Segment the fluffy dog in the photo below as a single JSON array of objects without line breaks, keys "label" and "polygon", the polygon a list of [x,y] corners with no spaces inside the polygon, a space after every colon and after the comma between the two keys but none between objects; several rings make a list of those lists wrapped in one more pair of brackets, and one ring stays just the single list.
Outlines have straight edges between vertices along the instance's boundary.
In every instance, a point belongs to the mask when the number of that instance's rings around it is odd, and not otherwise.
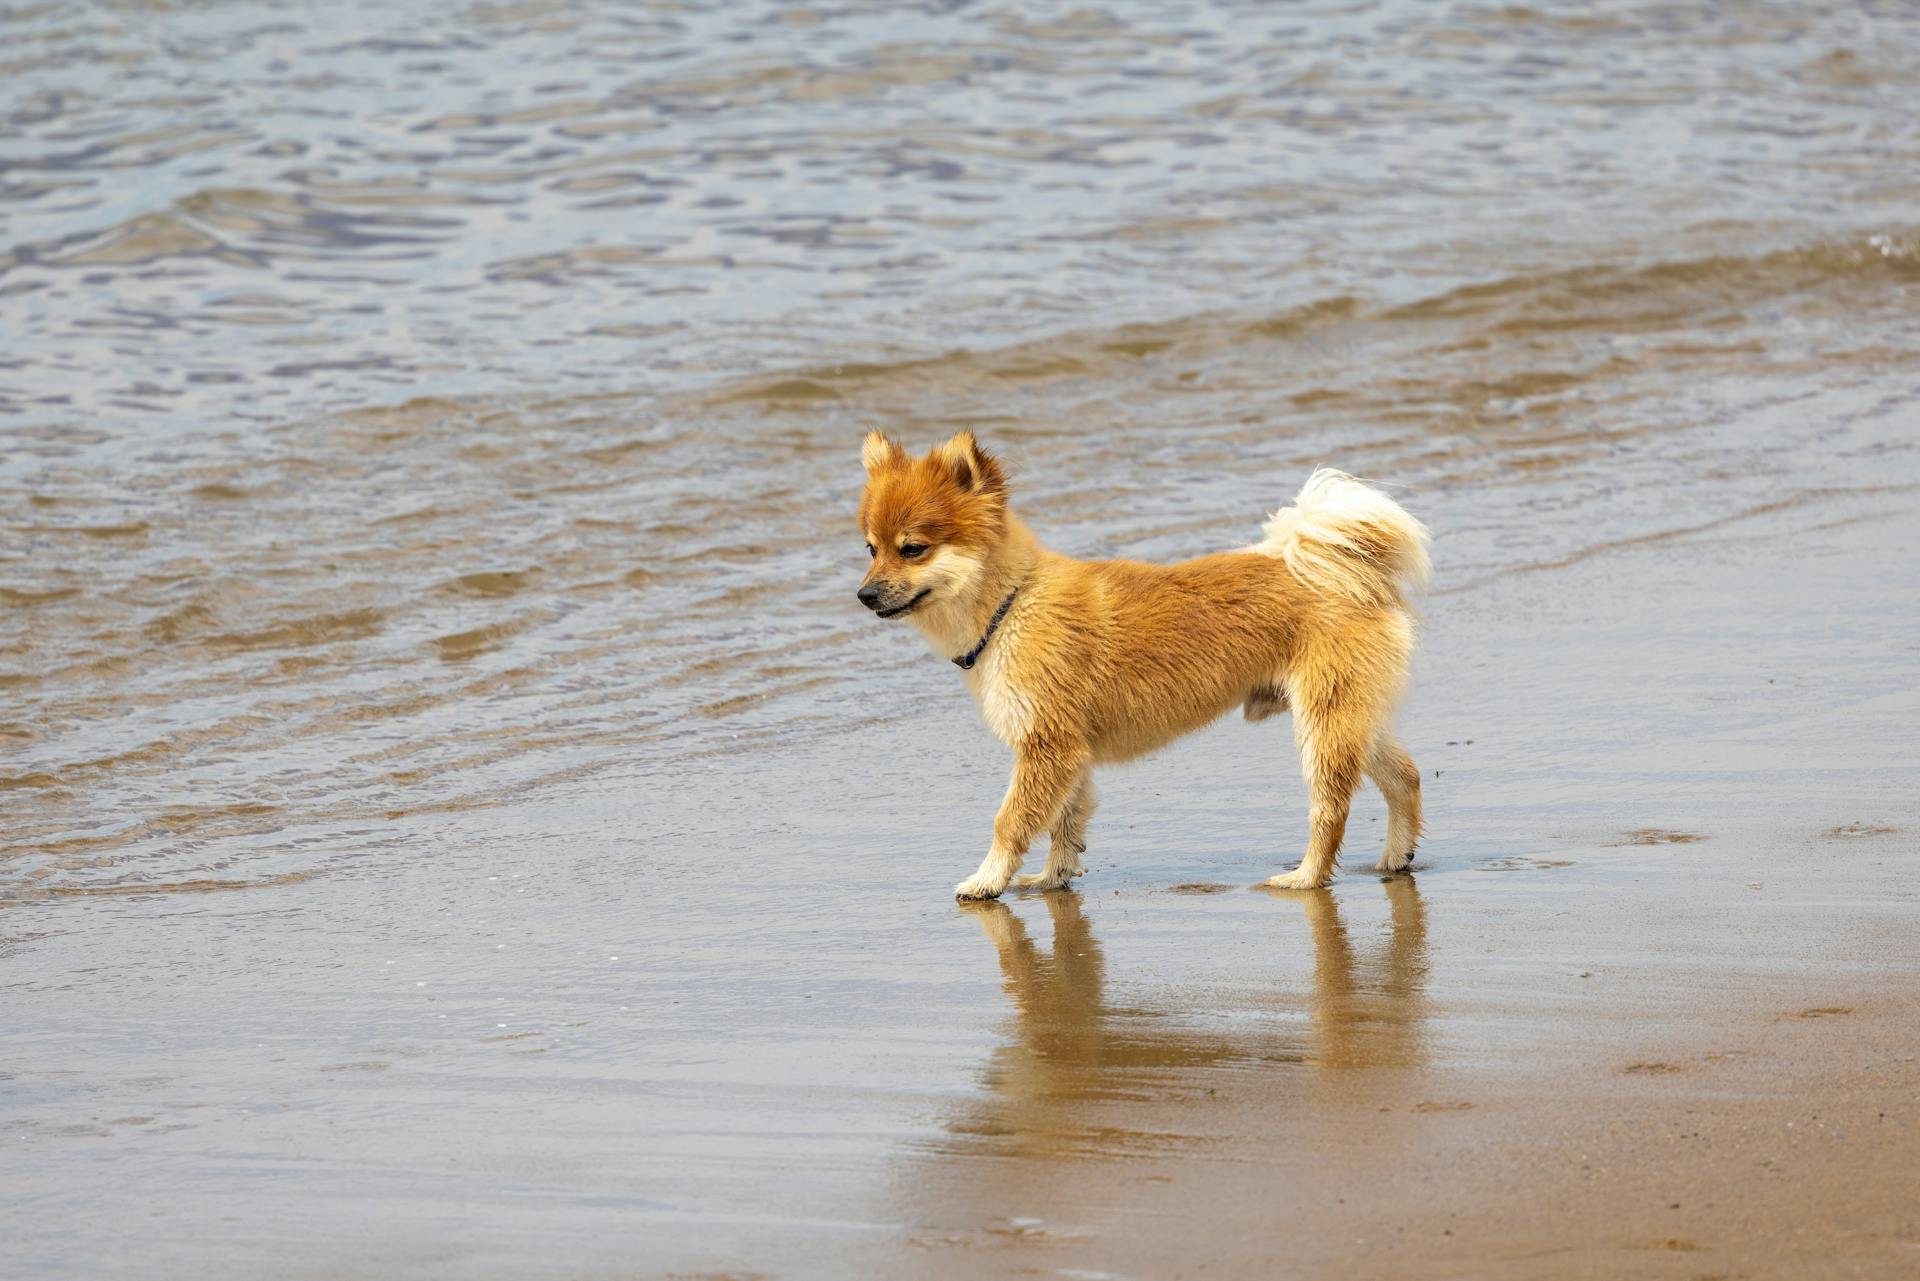
[{"label": "fluffy dog", "polygon": [[[1240,705],[1251,722],[1290,708],[1310,797],[1309,838],[1302,862],[1266,884],[1296,891],[1323,887],[1333,874],[1354,792],[1363,772],[1382,789],[1391,814],[1379,871],[1406,869],[1422,829],[1419,771],[1390,731],[1390,718],[1406,684],[1415,628],[1405,595],[1428,577],[1427,530],[1387,496],[1334,469],[1315,470],[1291,505],[1271,517],[1258,544],[1167,566],[1123,560],[1084,562],[1047,551],[1009,508],[1004,471],[965,431],[918,459],[877,431],[863,442],[866,485],[858,517],[872,562],[857,597],[883,619],[906,618],[959,667],[988,727],[1015,751],[1013,778],[995,821],[993,843],[977,871],[955,888],[959,899],[994,899],[1009,886],[1058,889],[1078,875],[1094,801],[1091,768],[1151,752]],[[1030,844],[1042,830],[1052,838],[1045,871],[1015,878]]]}]

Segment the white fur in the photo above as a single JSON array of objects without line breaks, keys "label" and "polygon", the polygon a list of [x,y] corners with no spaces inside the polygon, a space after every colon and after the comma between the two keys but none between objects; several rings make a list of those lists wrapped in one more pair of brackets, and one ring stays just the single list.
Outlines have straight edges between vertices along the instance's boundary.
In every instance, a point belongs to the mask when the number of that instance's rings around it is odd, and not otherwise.
[{"label": "white fur", "polygon": [[1264,527],[1265,539],[1250,550],[1279,558],[1303,582],[1330,593],[1372,603],[1400,603],[1406,586],[1423,587],[1431,574],[1426,528],[1385,494],[1334,468],[1315,469],[1291,506],[1274,513]]},{"label": "white fur", "polygon": [[966,681],[987,726],[1002,742],[1012,746],[1025,739],[1031,730],[1037,715],[1033,700],[1012,680],[1010,655],[1017,630],[1010,615],[995,633],[986,652],[973,669],[965,673]]},{"label": "white fur", "polygon": [[[937,656],[950,660],[966,652],[979,642],[982,626],[965,603],[974,600],[983,565],[976,556],[951,547],[936,550],[917,581],[934,592],[910,617]],[[1003,619],[988,648],[973,668],[962,673],[987,727],[1004,743],[1013,746],[1028,735],[1037,716],[1032,699],[1013,682],[1010,655],[1018,632],[1020,610],[1016,607]]]},{"label": "white fur", "polygon": [[908,617],[927,640],[934,653],[948,659],[965,652],[978,640],[971,605],[984,565],[979,557],[954,547],[942,547],[935,550],[916,580],[919,586],[932,589],[929,598]]}]

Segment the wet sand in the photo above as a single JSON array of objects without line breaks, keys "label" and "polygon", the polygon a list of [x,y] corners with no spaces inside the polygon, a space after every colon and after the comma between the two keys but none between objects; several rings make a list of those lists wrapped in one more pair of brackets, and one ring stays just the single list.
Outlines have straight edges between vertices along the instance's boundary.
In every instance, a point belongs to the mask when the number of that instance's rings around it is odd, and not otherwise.
[{"label": "wet sand", "polygon": [[[1915,948],[1913,718],[1920,692],[1909,677],[1868,692],[1849,650],[1895,639],[1914,578],[1881,553],[1920,532],[1910,504],[1896,501],[1812,536],[1797,528],[1632,550],[1564,576],[1522,576],[1437,602],[1425,668],[1453,674],[1422,686],[1406,719],[1423,736],[1438,838],[1411,878],[1350,875],[1325,897],[1250,889],[1240,860],[1272,737],[1246,726],[1107,788],[1130,826],[1082,891],[966,910],[992,950],[1008,1005],[1003,1037],[979,1070],[983,1096],[942,1113],[944,1133],[894,1169],[895,1238],[875,1253],[877,1275],[1637,1277],[1906,1276],[1920,1253],[1920,954]],[[1724,644],[1620,646],[1626,627],[1660,638],[1723,636]],[[1359,842],[1383,820],[1376,798],[1357,823]],[[1601,723],[1623,727],[1610,749],[1591,743]]]},{"label": "wet sand", "polygon": [[[484,822],[410,819],[411,860],[371,860],[307,881],[227,893],[103,896],[9,915],[9,1265],[13,1275],[578,1276],[1902,1276],[1920,1252],[1914,774],[1911,567],[1886,553],[1920,534],[1909,492],[1871,491],[1689,537],[1660,538],[1436,597],[1405,732],[1427,774],[1433,833],[1412,877],[1349,873],[1325,896],[1249,889],[1287,859],[1301,815],[1286,731],[1230,723],[1110,778],[1082,890],[961,908],[943,890],[1002,786],[996,753],[937,664],[924,702],[793,755],[756,749],[666,771],[599,774],[587,788],[490,810]],[[1384,817],[1369,793],[1351,831],[1360,852]]]}]

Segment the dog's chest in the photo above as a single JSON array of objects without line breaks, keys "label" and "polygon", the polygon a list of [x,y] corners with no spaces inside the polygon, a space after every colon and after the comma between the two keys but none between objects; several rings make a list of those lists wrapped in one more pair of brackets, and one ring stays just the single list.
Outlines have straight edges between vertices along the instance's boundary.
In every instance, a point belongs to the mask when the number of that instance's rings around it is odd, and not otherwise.
[{"label": "dog's chest", "polygon": [[1001,662],[1008,647],[1002,647],[999,653],[991,653],[966,674],[968,686],[990,731],[1007,744],[1014,745],[1028,736],[1035,719],[1033,702],[1015,683],[1007,669],[1012,665]]}]

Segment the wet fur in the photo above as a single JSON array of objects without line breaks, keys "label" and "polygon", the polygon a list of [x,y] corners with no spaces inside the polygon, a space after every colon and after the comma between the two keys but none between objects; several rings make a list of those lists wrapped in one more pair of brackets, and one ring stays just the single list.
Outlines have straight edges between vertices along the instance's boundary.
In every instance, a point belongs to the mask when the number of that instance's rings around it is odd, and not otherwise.
[{"label": "wet fur", "polygon": [[[1399,871],[1410,863],[1421,829],[1419,771],[1389,730],[1391,715],[1404,689],[1414,642],[1414,621],[1405,596],[1428,576],[1427,531],[1390,498],[1339,471],[1315,471],[1293,504],[1272,516],[1258,544],[1167,566],[1123,560],[1083,562],[1045,550],[1009,508],[1004,470],[966,431],[917,459],[877,432],[862,447],[868,479],[860,510],[862,534],[876,550],[864,585],[878,610],[902,609],[938,654],[949,659],[973,648],[1009,592],[1019,589],[998,630],[965,680],[987,724],[1016,754],[1012,780],[996,819],[992,845],[977,871],[955,888],[962,899],[994,898],[1012,884],[1044,889],[1063,887],[1079,874],[1094,803],[1091,770],[1151,752],[1239,707],[1251,722],[1290,709],[1310,798],[1309,837],[1300,866],[1267,882],[1283,889],[1318,889],[1333,877],[1352,796],[1363,774],[1373,779],[1389,802],[1389,828],[1377,871]],[[1043,831],[1052,839],[1044,872],[1016,877],[1032,841]]]}]

